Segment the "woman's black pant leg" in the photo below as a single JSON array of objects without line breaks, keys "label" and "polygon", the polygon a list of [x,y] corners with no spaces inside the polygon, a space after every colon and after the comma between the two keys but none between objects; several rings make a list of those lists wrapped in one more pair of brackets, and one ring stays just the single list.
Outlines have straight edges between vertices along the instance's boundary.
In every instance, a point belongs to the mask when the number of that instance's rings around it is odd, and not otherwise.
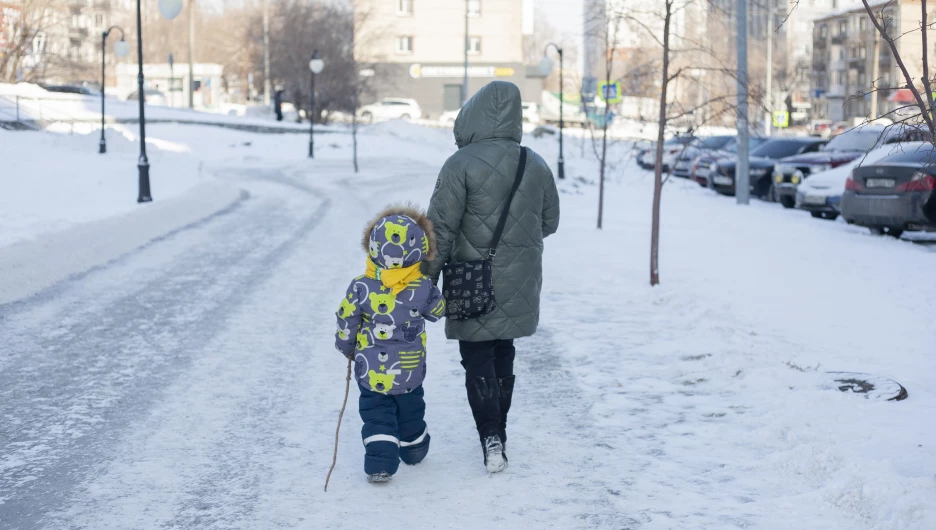
[{"label": "woman's black pant leg", "polygon": [[466,371],[466,387],[468,400],[474,417],[479,436],[482,441],[487,437],[500,434],[501,415],[500,404],[500,395],[495,366],[495,354],[497,341],[488,341],[474,342],[460,341],[461,362]]}]

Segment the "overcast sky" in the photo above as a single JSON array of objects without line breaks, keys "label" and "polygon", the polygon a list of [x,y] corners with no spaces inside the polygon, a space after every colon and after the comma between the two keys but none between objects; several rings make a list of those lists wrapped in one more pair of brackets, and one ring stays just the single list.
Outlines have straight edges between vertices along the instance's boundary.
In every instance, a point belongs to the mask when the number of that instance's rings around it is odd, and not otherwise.
[{"label": "overcast sky", "polygon": [[569,42],[569,44],[574,44],[580,48],[583,22],[583,13],[582,0],[535,0],[537,9],[541,10],[545,15],[550,24],[560,32],[564,38],[575,42]]}]

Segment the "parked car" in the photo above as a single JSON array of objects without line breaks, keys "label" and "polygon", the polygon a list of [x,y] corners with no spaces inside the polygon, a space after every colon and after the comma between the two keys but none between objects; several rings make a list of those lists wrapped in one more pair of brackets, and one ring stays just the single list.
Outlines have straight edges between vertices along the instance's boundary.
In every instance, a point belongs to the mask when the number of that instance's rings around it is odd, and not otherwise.
[{"label": "parked car", "polygon": [[674,163],[672,172],[675,177],[689,178],[693,163],[696,159],[704,153],[711,151],[716,151],[722,149],[735,138],[732,136],[706,136],[693,139],[685,149],[677,153]]},{"label": "parked car", "polygon": [[78,94],[80,95],[99,96],[101,92],[90,87],[81,85],[53,85],[51,86],[42,86],[46,91],[60,93]]},{"label": "parked car", "polygon": [[[773,196],[772,175],[774,171],[774,167],[778,160],[792,155],[817,151],[827,141],[814,137],[773,137],[756,148],[750,151],[749,166],[749,176],[751,191],[753,195],[765,200],[772,200]],[[733,196],[735,192],[735,169],[737,158],[721,159],[716,165],[715,172],[710,175],[710,187],[720,194]]]},{"label": "parked car", "polygon": [[440,115],[439,119],[439,123],[445,125],[453,126],[458,115],[460,111],[460,109],[445,111]]},{"label": "parked car", "polygon": [[[684,146],[690,143],[695,138],[689,135],[674,136],[663,143],[663,172],[668,171],[671,164],[675,163],[675,159],[682,150]],[[655,168],[656,162],[656,143],[649,146],[638,154],[636,158],[638,165],[644,169],[650,169]]]},{"label": "parked car", "polygon": [[363,121],[370,123],[394,119],[399,119],[408,120],[421,118],[422,112],[418,104],[414,99],[400,98],[392,98],[388,97],[380,100],[375,103],[363,106],[359,109],[358,114]]},{"label": "parked car", "polygon": [[[704,187],[709,187],[709,175],[716,169],[718,161],[722,159],[731,158],[735,156],[738,148],[737,138],[733,137],[722,149],[707,152],[701,155],[694,160],[690,169],[690,178]],[[753,136],[749,138],[749,152],[757,147],[767,141],[767,138]]]},{"label": "parked car", "polygon": [[[159,105],[163,106],[167,105],[168,100],[164,93],[155,89],[144,89],[144,103],[151,105]],[[127,98],[128,101],[136,101],[139,99],[138,90],[131,93]]]},{"label": "parked car", "polygon": [[537,104],[532,102],[522,102],[522,121],[525,123],[538,124],[541,120],[540,121],[539,109]]},{"label": "parked car", "polygon": [[923,133],[914,128],[886,127],[875,125],[869,125],[847,131],[833,138],[821,151],[802,154],[783,159],[777,165],[772,176],[779,201],[786,208],[794,207],[797,186],[813,174],[840,166],[863,156],[871,150],[882,145],[906,141],[918,141],[923,139]]},{"label": "parked car", "polygon": [[864,156],[829,170],[814,174],[797,186],[795,204],[797,208],[811,213],[813,217],[829,220],[835,220],[840,214],[840,204],[846,181],[856,167],[873,164],[886,157],[901,151],[908,151],[918,149],[927,144],[920,142],[911,142],[898,145],[891,144],[882,146],[872,150]]},{"label": "parked car", "polygon": [[833,123],[831,120],[813,120],[809,123],[808,132],[811,136],[816,136],[827,139],[831,136]]},{"label": "parked car", "polygon": [[898,237],[906,230],[917,230],[936,231],[936,160],[936,148],[931,144],[925,144],[915,149],[903,149],[872,164],[856,167],[847,180],[841,203],[841,215],[849,223],[867,227],[874,233]]}]

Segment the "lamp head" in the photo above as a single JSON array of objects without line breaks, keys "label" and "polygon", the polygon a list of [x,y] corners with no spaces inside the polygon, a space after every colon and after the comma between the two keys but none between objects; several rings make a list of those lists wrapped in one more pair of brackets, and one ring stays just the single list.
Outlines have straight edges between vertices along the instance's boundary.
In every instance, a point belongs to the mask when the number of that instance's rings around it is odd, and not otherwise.
[{"label": "lamp head", "polygon": [[319,74],[323,70],[324,66],[324,61],[316,56],[314,55],[312,59],[309,62],[309,67],[313,74]]},{"label": "lamp head", "polygon": [[158,6],[160,12],[165,19],[172,20],[178,16],[181,12],[183,7],[183,0],[159,0]]},{"label": "lamp head", "polygon": [[125,57],[129,54],[130,50],[130,44],[122,38],[114,44],[114,51],[117,57],[121,58]]},{"label": "lamp head", "polygon": [[538,67],[540,72],[543,76],[547,76],[551,73],[553,66],[553,61],[547,57],[544,56],[540,61]]}]

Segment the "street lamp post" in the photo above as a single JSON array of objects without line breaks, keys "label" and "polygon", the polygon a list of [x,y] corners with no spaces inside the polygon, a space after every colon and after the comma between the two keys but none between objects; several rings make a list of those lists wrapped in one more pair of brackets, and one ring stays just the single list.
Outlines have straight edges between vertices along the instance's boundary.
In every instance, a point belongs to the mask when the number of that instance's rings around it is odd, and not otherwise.
[{"label": "street lamp post", "polygon": [[[138,203],[151,202],[152,198],[150,189],[149,168],[148,158],[146,154],[145,133],[145,112],[144,108],[145,98],[143,63],[143,54],[141,0],[137,0],[136,6],[138,57],[138,89],[137,93],[139,106],[140,150],[138,162]],[[182,0],[159,0],[159,9],[164,18],[171,20],[181,12]]]},{"label": "street lamp post", "polygon": [[315,49],[309,62],[309,67],[311,73],[309,115],[310,126],[309,137],[309,147],[308,158],[314,158],[314,127],[315,105],[315,76],[323,70],[324,66],[324,61],[318,57],[318,51]]},{"label": "street lamp post", "polygon": [[121,39],[115,45],[115,54],[121,58],[126,56],[129,52],[129,45],[125,40],[123,30],[116,26],[112,26],[102,33],[102,51],[101,55],[102,59],[101,104],[101,136],[99,144],[99,154],[106,154],[105,121],[105,88],[106,66],[105,62],[106,50],[106,41],[111,31],[115,29],[120,31]]},{"label": "street lamp post", "polygon": [[544,73],[551,71],[552,66],[552,62],[548,59],[547,54],[550,46],[554,47],[558,53],[559,59],[560,92],[559,96],[560,100],[559,125],[559,147],[558,170],[558,179],[565,179],[564,167],[563,144],[563,130],[564,126],[563,119],[563,104],[564,94],[563,71],[563,49],[554,43],[548,43],[544,49],[544,57],[541,63],[541,69],[544,69]]}]

